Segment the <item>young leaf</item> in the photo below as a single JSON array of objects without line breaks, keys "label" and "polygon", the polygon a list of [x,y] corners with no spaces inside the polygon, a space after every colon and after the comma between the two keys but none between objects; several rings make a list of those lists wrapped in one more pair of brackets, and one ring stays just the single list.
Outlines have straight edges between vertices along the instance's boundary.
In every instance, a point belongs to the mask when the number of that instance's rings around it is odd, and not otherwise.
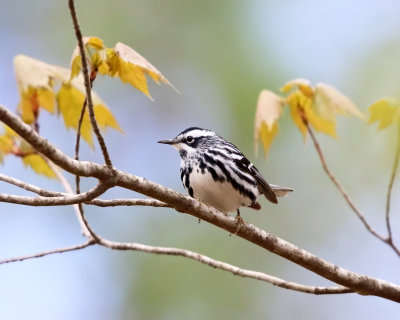
[{"label": "young leaf", "polygon": [[[100,38],[94,37],[83,37],[83,44],[87,51],[86,57],[91,63],[92,69],[97,69],[102,62],[102,61],[98,59],[94,59],[95,55],[99,56],[98,52],[103,50],[105,47],[103,42]],[[71,60],[71,70],[70,79],[77,77],[81,70],[82,66],[79,47],[78,45],[74,48]],[[94,53],[91,52],[90,49],[94,49]]]},{"label": "young leaf", "polygon": [[362,119],[364,118],[364,115],[359,111],[355,105],[349,98],[345,96],[332,86],[326,84],[320,83],[316,85],[315,92],[313,99],[313,106],[316,113],[320,117],[331,121],[335,121],[335,114],[350,115],[358,117]]},{"label": "young leaf", "polygon": [[66,81],[68,78],[69,70],[58,66],[48,64],[43,62],[24,55],[17,55],[14,59],[14,65],[18,86],[21,92],[27,91],[29,87],[38,88],[45,88],[52,91],[52,84],[54,79],[62,81]]},{"label": "young leaf", "polygon": [[290,113],[293,121],[298,128],[302,135],[304,140],[306,139],[307,133],[307,128],[303,121],[303,116],[305,116],[305,108],[307,103],[309,103],[309,99],[306,98],[300,91],[296,91],[288,96],[286,99],[286,101],[290,108]]},{"label": "young leaf", "polygon": [[302,134],[305,139],[308,131],[304,121],[316,130],[336,138],[336,115],[351,115],[363,118],[363,115],[351,101],[351,100],[329,85],[323,84],[318,84],[315,89],[311,87],[309,81],[304,79],[298,79],[287,82],[280,90],[286,93],[290,92],[286,99],[287,103],[291,109],[291,115],[294,122]]},{"label": "young leaf", "polygon": [[394,123],[400,124],[400,102],[392,98],[386,98],[378,101],[372,104],[368,109],[370,116],[368,120],[368,124],[375,122],[378,122],[378,130],[384,129]]},{"label": "young leaf", "polygon": [[314,93],[314,91],[309,80],[300,78],[299,79],[295,79],[288,82],[284,84],[284,86],[280,88],[281,92],[286,93],[290,92],[290,91],[296,87],[306,96],[311,97]]},{"label": "young leaf", "polygon": [[273,139],[276,135],[278,131],[278,125],[277,121],[281,115],[284,103],[284,100],[280,97],[272,92],[267,90],[263,90],[260,94],[258,99],[255,120],[255,125],[254,138],[256,154],[258,153],[258,142],[260,137],[261,139],[266,158],[267,157],[268,151]]},{"label": "young leaf", "polygon": [[12,129],[7,126],[4,125],[5,130],[4,132],[0,137],[0,163],[3,163],[4,157],[4,156],[13,152],[15,143],[15,140],[19,138],[19,137]]},{"label": "young leaf", "polygon": [[5,127],[6,129],[4,133],[0,136],[0,154],[7,155],[5,154],[11,153],[14,145],[14,140],[16,136],[15,132],[10,129],[8,128],[10,127]]},{"label": "young leaf", "polygon": [[27,123],[33,123],[38,114],[40,106],[50,112],[54,112],[55,100],[55,96],[53,90],[53,85],[55,80],[59,81],[63,81],[67,80],[69,71],[66,69],[58,66],[50,65],[38,60],[22,55],[17,55],[14,60],[14,65],[21,99],[18,105],[18,109],[21,114],[22,120]]},{"label": "young leaf", "polygon": [[44,175],[50,178],[56,178],[56,174],[54,172],[46,162],[41,155],[37,154],[32,154],[25,156],[22,158],[24,165],[31,167],[36,173]]},{"label": "young leaf", "polygon": [[[106,48],[101,39],[94,37],[83,37],[84,45],[87,51],[87,58],[91,67],[91,72],[96,71],[103,75],[108,75],[114,77],[118,76],[123,83],[128,83],[151,98],[148,89],[146,75],[150,77],[154,81],[158,83],[162,82],[173,87],[171,83],[151,64],[142,56],[133,49],[122,43],[117,43],[114,48]],[[78,75],[82,69],[80,53],[77,45],[73,52],[71,60],[71,73],[70,80]]]},{"label": "young leaf", "polygon": [[264,150],[265,158],[267,158],[269,149],[272,143],[273,138],[274,139],[278,132],[278,123],[273,123],[272,127],[268,127],[264,122],[263,121],[258,131],[257,138],[255,141],[256,151],[256,156],[258,152],[258,136],[260,137],[262,144]]},{"label": "young leaf", "polygon": [[94,111],[96,119],[100,127],[103,131],[106,131],[108,127],[110,127],[120,132],[120,133],[124,133],[124,132],[109,109],[104,105],[102,104],[96,104],[98,105],[94,105]]},{"label": "young leaf", "polygon": [[[58,110],[63,117],[66,128],[72,128],[76,131],[78,127],[78,123],[85,98],[85,89],[83,85],[83,76],[79,75],[78,77],[62,85],[57,95]],[[104,130],[108,127],[114,128],[118,131],[123,132],[111,112],[95,92],[92,92],[95,116],[101,129]],[[83,138],[89,145],[93,147],[93,140],[90,121],[88,111],[86,111],[81,126],[81,134]]]},{"label": "young leaf", "polygon": [[133,49],[126,45],[118,41],[114,48],[115,55],[119,58],[119,63],[115,64],[115,56],[111,55],[113,60],[112,64],[118,66],[118,72],[120,77],[123,82],[127,82],[136,88],[144,93],[151,98],[148,91],[146,77],[144,76],[145,74],[151,77],[154,82],[158,83],[162,82],[169,85],[173,87],[171,83],[149,62],[146,59]]}]

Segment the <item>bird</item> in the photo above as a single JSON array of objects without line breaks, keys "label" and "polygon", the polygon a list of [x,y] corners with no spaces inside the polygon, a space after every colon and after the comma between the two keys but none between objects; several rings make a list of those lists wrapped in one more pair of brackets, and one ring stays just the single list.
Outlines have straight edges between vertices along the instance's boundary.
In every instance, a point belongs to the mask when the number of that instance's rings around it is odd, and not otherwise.
[{"label": "bird", "polygon": [[249,207],[258,210],[262,209],[258,199],[259,195],[263,195],[272,203],[278,203],[277,197],[282,197],[293,191],[293,189],[270,184],[265,179],[260,172],[235,145],[221,137],[214,131],[197,127],[189,127],[178,134],[175,138],[168,140],[161,140],[157,142],[173,146],[179,153],[181,159],[180,170],[180,176],[184,187],[190,196],[213,207],[225,213],[237,212],[237,218],[241,219],[240,214],[240,207]]}]

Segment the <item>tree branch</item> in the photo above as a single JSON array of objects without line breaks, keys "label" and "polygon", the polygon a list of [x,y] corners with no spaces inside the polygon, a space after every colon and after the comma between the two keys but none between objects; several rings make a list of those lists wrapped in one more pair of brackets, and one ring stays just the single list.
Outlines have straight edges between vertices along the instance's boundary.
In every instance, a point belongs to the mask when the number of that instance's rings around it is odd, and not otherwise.
[{"label": "tree branch", "polygon": [[64,194],[59,192],[51,191],[44,189],[38,187],[34,185],[28,183],[8,176],[3,174],[0,174],[0,180],[26,190],[37,194],[46,197],[62,196],[66,194]]},{"label": "tree branch", "polygon": [[239,236],[263,248],[295,263],[327,279],[349,288],[361,294],[375,295],[398,302],[400,302],[400,286],[378,279],[346,270],[301,249],[290,243],[252,225],[247,223],[241,224],[239,229],[235,218],[220,212],[213,208],[201,203],[194,199],[145,179],[115,169],[111,171],[106,167],[93,163],[73,160],[54,147],[45,139],[38,135],[4,107],[0,105],[0,119],[29,143],[38,151],[65,170],[73,174],[78,174],[82,176],[89,176],[97,178],[101,181],[107,181],[109,186],[116,185],[142,194],[168,204],[180,212],[185,212],[210,223]]},{"label": "tree branch", "polygon": [[34,206],[53,206],[68,205],[86,202],[91,200],[99,196],[109,189],[110,185],[104,182],[99,182],[95,187],[88,191],[84,193],[77,195],[65,194],[62,196],[57,196],[45,197],[41,196],[35,197],[30,197],[14,195],[4,194],[0,194],[0,202],[5,202],[23,205]]},{"label": "tree branch", "polygon": [[204,255],[188,250],[177,248],[160,247],[147,245],[136,243],[123,243],[110,241],[98,236],[99,240],[99,244],[108,248],[115,250],[130,250],[165,255],[180,256],[194,260],[211,267],[223,270],[242,277],[252,278],[258,280],[264,281],[279,287],[305,293],[318,294],[329,294],[350,293],[354,292],[350,289],[342,286],[336,287],[316,287],[303,285],[293,282],[289,282],[273,276],[260,272],[240,268],[231,264],[216,260]]},{"label": "tree branch", "polygon": [[101,207],[105,207],[126,206],[143,206],[160,207],[164,207],[171,208],[171,206],[163,202],[153,199],[115,199],[109,200],[97,199],[93,199],[93,200],[86,202],[85,203],[85,204],[98,206]]},{"label": "tree branch", "polygon": [[86,242],[78,245],[66,247],[64,248],[60,248],[52,250],[45,251],[34,254],[17,257],[0,260],[0,265],[14,262],[43,257],[49,255],[57,253],[61,253],[79,250],[85,248],[94,244],[94,242],[92,241],[88,241]]}]

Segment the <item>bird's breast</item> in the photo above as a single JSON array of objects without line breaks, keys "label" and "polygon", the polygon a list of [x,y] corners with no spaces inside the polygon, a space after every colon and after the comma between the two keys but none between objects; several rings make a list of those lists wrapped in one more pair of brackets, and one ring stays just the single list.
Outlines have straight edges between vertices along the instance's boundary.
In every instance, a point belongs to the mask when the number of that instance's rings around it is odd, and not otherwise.
[{"label": "bird's breast", "polygon": [[185,187],[192,196],[224,212],[234,212],[241,206],[250,206],[258,195],[258,189],[254,187],[246,192],[241,192],[235,184],[235,187],[219,168],[215,167],[210,167],[204,168],[197,165],[192,165],[190,172],[186,169],[186,173],[182,176],[182,180]]}]

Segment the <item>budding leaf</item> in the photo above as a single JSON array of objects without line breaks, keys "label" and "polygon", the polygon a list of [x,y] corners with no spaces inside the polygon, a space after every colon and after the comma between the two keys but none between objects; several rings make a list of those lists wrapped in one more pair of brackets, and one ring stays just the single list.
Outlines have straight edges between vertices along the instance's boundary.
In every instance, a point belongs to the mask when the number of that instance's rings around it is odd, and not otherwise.
[{"label": "budding leaf", "polygon": [[[63,117],[66,128],[72,128],[77,132],[79,120],[85,97],[85,89],[82,83],[83,81],[81,74],[79,77],[63,84],[60,89],[57,95],[57,100],[59,112]],[[103,131],[108,127],[113,128],[120,132],[123,132],[112,113],[94,91],[92,93],[93,107],[94,109],[95,117],[100,127]],[[89,145],[93,147],[93,141],[91,125],[87,108],[82,121],[81,130],[81,134],[83,138]]]},{"label": "budding leaf", "polygon": [[61,82],[66,80],[69,72],[67,69],[57,66],[51,65],[24,55],[17,55],[14,60],[14,65],[16,76],[21,98],[18,105],[18,109],[24,122],[28,123],[32,123],[38,115],[40,106],[41,107],[53,114],[55,107],[55,95],[53,89],[54,82],[57,81]]},{"label": "budding leaf", "polygon": [[44,175],[50,178],[56,178],[56,174],[55,173],[46,162],[41,155],[37,154],[32,154],[25,156],[22,158],[24,165],[31,167],[36,173]]},{"label": "budding leaf", "polygon": [[286,98],[286,103],[290,106],[292,119],[302,134],[305,139],[307,135],[307,126],[304,124],[307,123],[318,132],[321,132],[336,138],[337,137],[336,128],[336,115],[350,115],[362,118],[364,117],[351,100],[345,96],[333,87],[322,83],[313,88],[308,80],[302,79],[295,79],[285,84],[280,90],[289,94]]},{"label": "budding leaf", "polygon": [[335,88],[326,84],[321,83],[316,84],[315,93],[313,97],[313,104],[316,114],[322,118],[333,121],[335,121],[336,114],[345,115],[350,115],[358,117],[362,119],[364,118],[364,115],[360,112],[352,101],[347,97],[341,93]]},{"label": "budding leaf", "polygon": [[370,113],[370,117],[368,121],[369,125],[371,123],[378,122],[378,131],[386,128],[392,124],[400,124],[400,102],[395,99],[391,98],[386,98],[378,101],[371,105],[368,109]]},{"label": "budding leaf", "polygon": [[263,90],[260,94],[258,99],[255,120],[255,125],[254,138],[256,154],[258,153],[258,143],[260,138],[261,140],[266,158],[267,157],[268,151],[272,142],[272,141],[278,132],[278,120],[281,115],[284,103],[284,100],[279,96],[268,90]]},{"label": "budding leaf", "polygon": [[[133,49],[122,43],[117,43],[114,48],[109,48],[105,47],[101,39],[94,37],[86,37],[82,39],[87,52],[87,57],[92,71],[98,72],[102,75],[108,75],[112,77],[119,77],[122,82],[128,83],[151,98],[148,88],[146,76],[150,77],[154,81],[159,84],[161,82],[169,85],[173,87],[171,83],[150,63],[146,59]],[[71,80],[80,73],[82,67],[81,65],[80,52],[78,46],[74,49],[71,61]]]}]

